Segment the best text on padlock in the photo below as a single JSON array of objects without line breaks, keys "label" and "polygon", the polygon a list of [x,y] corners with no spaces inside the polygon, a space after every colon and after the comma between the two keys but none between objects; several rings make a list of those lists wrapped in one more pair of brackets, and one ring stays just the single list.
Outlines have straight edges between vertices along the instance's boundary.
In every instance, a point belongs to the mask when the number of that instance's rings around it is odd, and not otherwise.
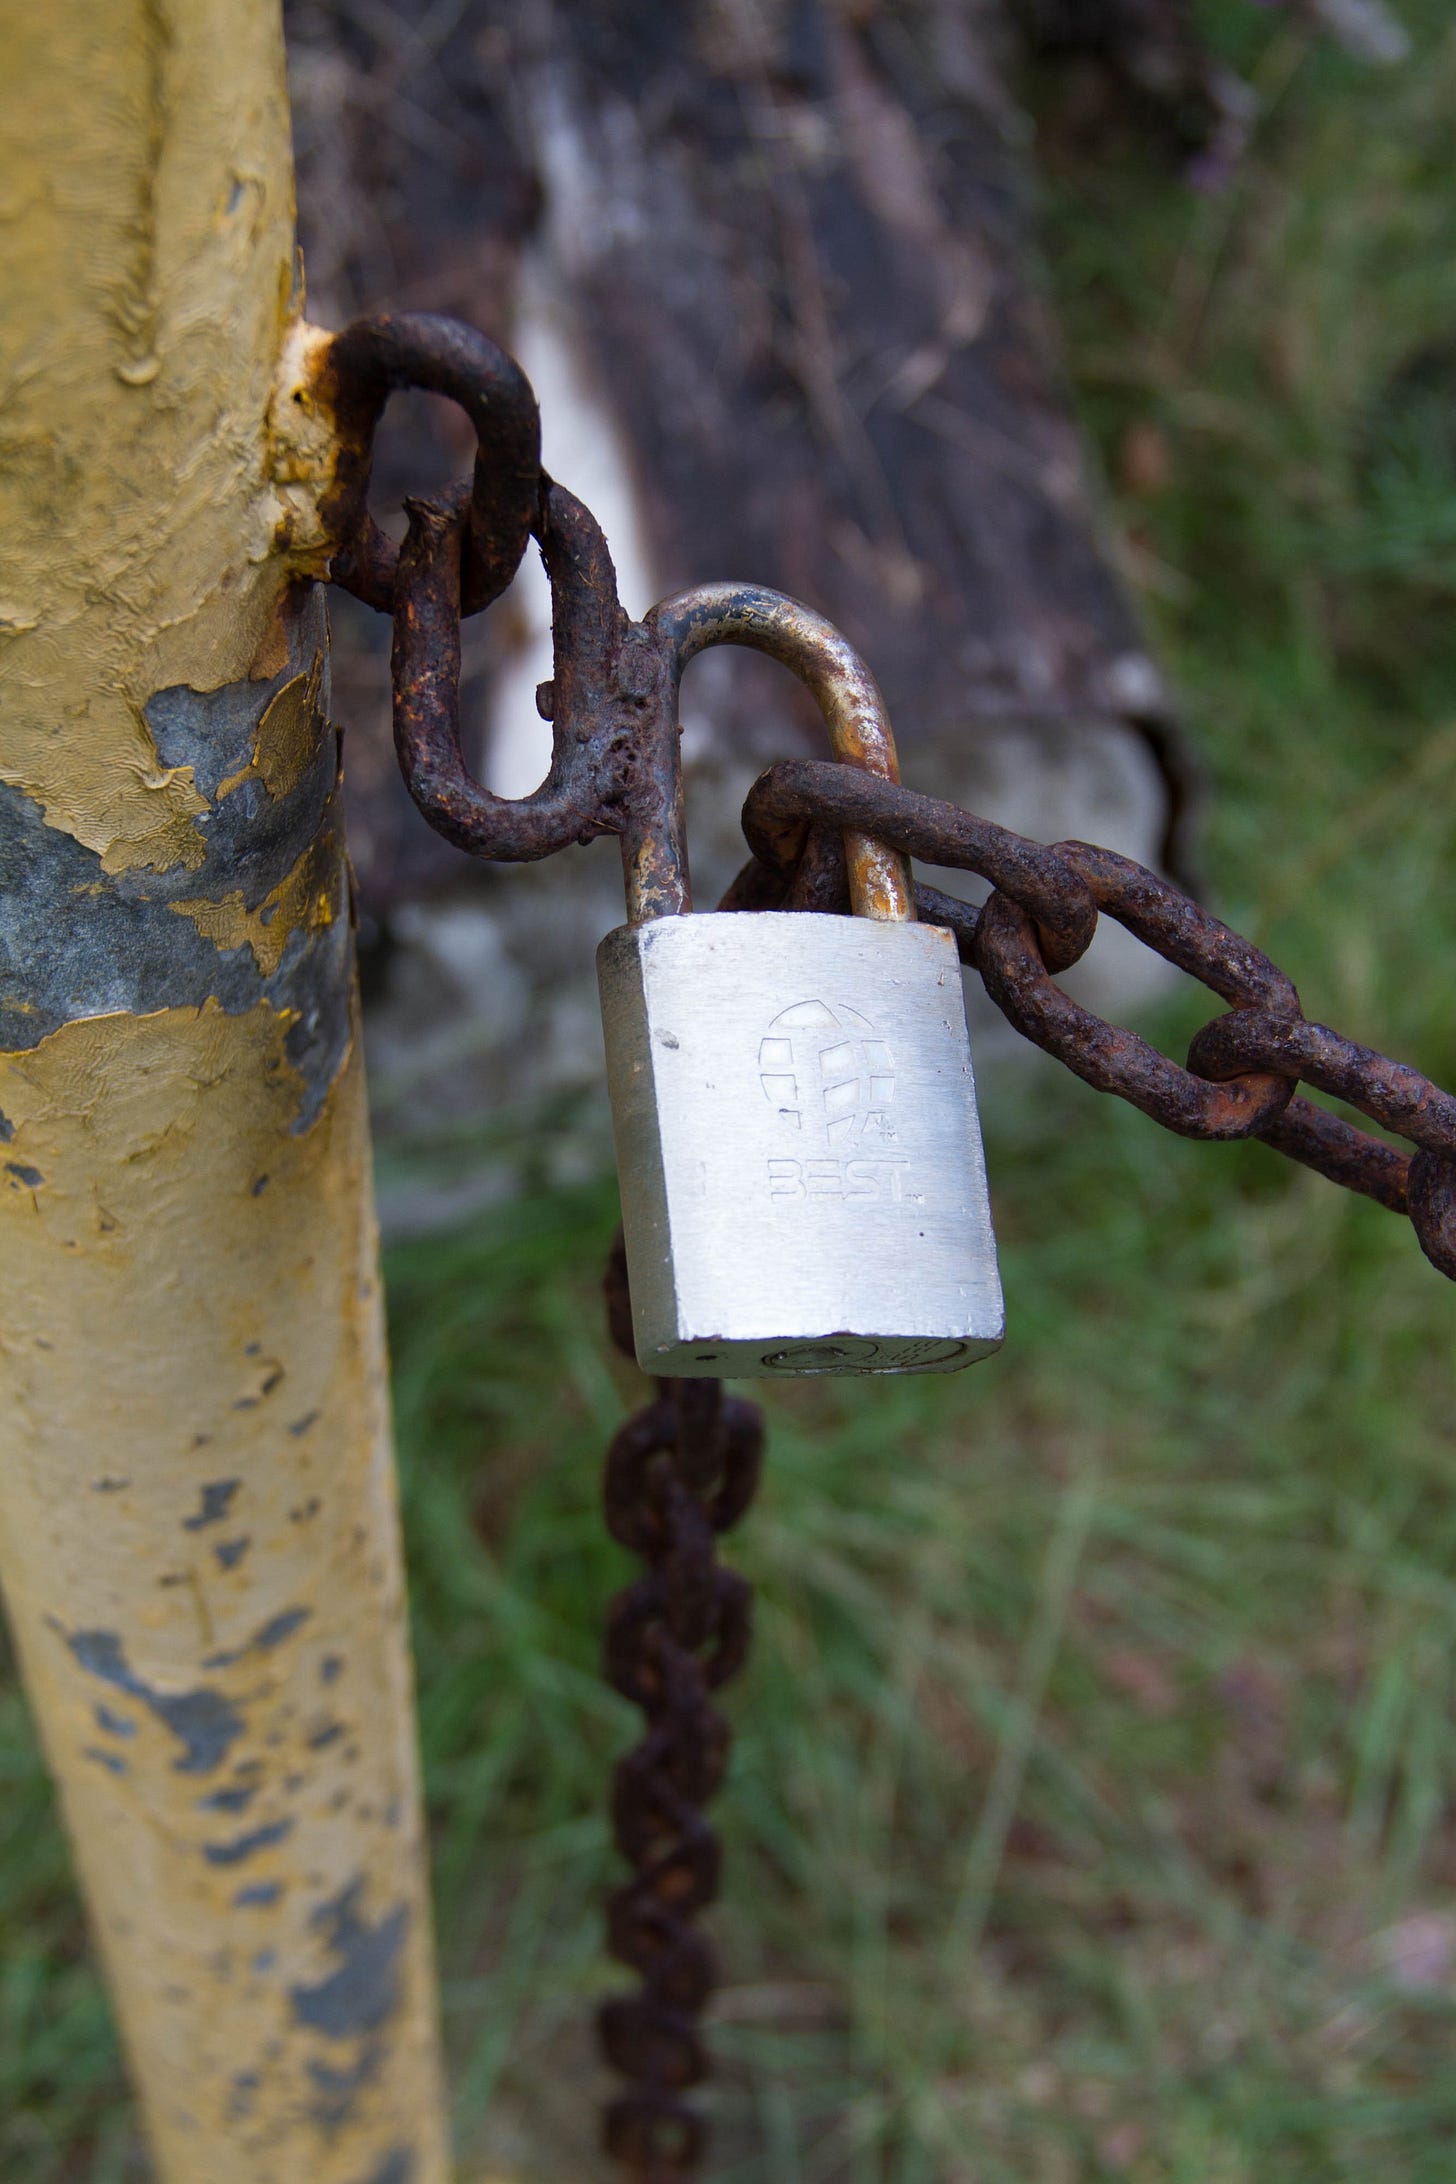
[{"label": "best text on padlock", "polygon": [[922,924],[771,912],[667,917],[613,931],[600,946],[598,961],[638,1360],[654,1374],[754,1375],[953,1370],[996,1348],[1003,1338],[1003,1312],[956,949],[948,932]]}]

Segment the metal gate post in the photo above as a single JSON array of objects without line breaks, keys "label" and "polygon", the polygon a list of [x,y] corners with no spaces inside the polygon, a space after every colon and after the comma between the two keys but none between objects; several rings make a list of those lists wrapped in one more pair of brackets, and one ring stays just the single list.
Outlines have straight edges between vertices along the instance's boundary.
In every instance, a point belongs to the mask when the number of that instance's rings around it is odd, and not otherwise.
[{"label": "metal gate post", "polygon": [[278,0],[101,0],[51,9],[3,0],[0,204],[0,1391],[0,1579],[27,1686],[63,1802],[161,2178],[168,2184],[443,2184],[447,2162],[364,1101],[322,607],[310,584],[311,461],[274,392],[295,309],[290,152]]}]

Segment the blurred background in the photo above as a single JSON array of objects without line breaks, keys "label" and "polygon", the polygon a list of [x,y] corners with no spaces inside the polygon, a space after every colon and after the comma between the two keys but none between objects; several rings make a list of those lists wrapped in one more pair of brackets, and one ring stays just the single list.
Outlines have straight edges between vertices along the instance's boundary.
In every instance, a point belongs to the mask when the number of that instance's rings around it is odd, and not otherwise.
[{"label": "blurred background", "polygon": [[[381,304],[456,310],[515,343],[543,394],[549,465],[603,517],[633,611],[684,581],[741,575],[784,584],[840,620],[886,684],[908,779],[1046,837],[1084,833],[1173,871],[1292,973],[1309,1013],[1453,1083],[1456,808],[1456,34],[1440,1],[1077,0],[484,6],[483,0],[297,0],[289,12],[311,314],[329,324]],[[1005,1352],[961,1377],[772,1387],[766,1487],[729,1551],[760,1599],[755,1654],[729,1700],[739,1739],[725,1797],[716,2184],[1296,2184],[1456,2175],[1455,1434],[1450,1295],[1403,1223],[1261,1149],[1179,1142],[1020,1047],[971,996],[1009,1325]],[[629,1573],[596,1508],[602,1448],[642,1385],[607,1352],[597,1286],[617,1212],[597,1048],[591,948],[622,910],[610,843],[525,871],[475,871],[426,832],[393,779],[382,629],[335,594],[336,712],[345,721],[421,1714],[462,2177],[594,2176],[592,2006],[616,1981],[601,1952],[607,1770],[635,1722],[597,1677],[604,1603]],[[128,2184],[147,2175],[48,1790],[9,1667],[0,1667],[0,2178],[19,2184]],[[733,870],[740,794],[767,757],[814,746],[814,720],[761,661],[693,669],[690,825],[703,898]],[[525,576],[469,639],[471,733],[491,784],[519,794],[541,771],[542,593]],[[1211,1006],[1100,941],[1082,989],[1176,1054]],[[464,466],[454,422],[423,400],[390,409],[378,493],[427,489]]]}]

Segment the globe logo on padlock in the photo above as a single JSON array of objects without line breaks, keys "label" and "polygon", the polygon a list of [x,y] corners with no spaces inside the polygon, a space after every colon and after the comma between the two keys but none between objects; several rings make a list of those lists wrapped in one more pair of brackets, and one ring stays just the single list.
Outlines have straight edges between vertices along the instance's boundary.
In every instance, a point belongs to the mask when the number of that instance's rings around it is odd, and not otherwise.
[{"label": "globe logo on padlock", "polygon": [[886,1142],[894,1135],[888,1112],[895,1091],[894,1062],[888,1046],[868,1019],[845,1003],[809,999],[784,1010],[774,1018],[760,1044],[758,1062],[763,1093],[787,1124],[841,1151],[867,1141]]}]

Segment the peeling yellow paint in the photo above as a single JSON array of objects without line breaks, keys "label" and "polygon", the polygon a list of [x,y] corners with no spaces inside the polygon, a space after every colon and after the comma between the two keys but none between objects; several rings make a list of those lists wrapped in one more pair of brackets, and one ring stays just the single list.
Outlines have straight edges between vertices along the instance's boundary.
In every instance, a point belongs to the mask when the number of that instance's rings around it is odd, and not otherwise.
[{"label": "peeling yellow paint", "polygon": [[297,784],[312,759],[325,724],[321,703],[323,659],[317,654],[308,673],[295,677],[279,691],[262,715],[248,765],[219,783],[217,794],[219,800],[249,778],[259,778],[275,800],[286,796]]},{"label": "peeling yellow paint", "polygon": [[[256,911],[227,886],[225,796],[274,827],[320,757],[322,672],[288,586],[319,558],[309,508],[329,464],[305,400],[279,420],[279,355],[303,361],[322,338],[294,329],[291,175],[278,0],[88,0],[84,7],[5,10],[0,173],[19,178],[0,229],[0,780],[13,824],[53,829],[53,876],[100,872],[208,875],[65,898],[89,958],[33,947],[17,1016],[72,1019],[0,1062],[0,1574],[23,1673],[58,1784],[163,2184],[443,2184],[448,2173],[361,1064],[346,1040],[343,855],[326,806],[314,841]],[[209,804],[208,723],[239,716],[229,686],[283,676],[244,765]],[[205,999],[212,962],[179,924],[196,989],[172,993],[169,949],[127,954],[144,915],[171,933],[168,900],[216,944],[230,1008]],[[287,1006],[252,999],[237,948],[276,971],[290,934],[325,934]],[[177,687],[223,695],[186,706],[196,766],[164,764],[144,709]],[[143,960],[173,1006],[120,1014],[113,997]]]},{"label": "peeling yellow paint", "polygon": [[[41,1181],[0,1191],[0,1345],[11,1418],[0,1490],[0,1553],[9,1610],[112,1972],[163,2178],[186,2184],[358,2184],[407,2127],[420,2184],[443,2179],[430,1975],[361,1071],[349,1064],[311,1131],[290,1135],[298,1088],[285,1050],[286,1022],[264,1004],[240,1018],[205,1008],[81,1020],[0,1066],[0,1107],[13,1127],[3,1160]],[[354,1939],[399,1938],[390,1961],[365,1961],[357,1996],[329,1992]],[[354,2073],[348,2129],[321,2121]]]},{"label": "peeling yellow paint", "polygon": [[195,898],[173,901],[170,909],[185,916],[221,950],[249,945],[263,975],[270,978],[278,967],[289,939],[298,931],[315,933],[327,928],[342,911],[343,878],[337,843],[331,835],[317,836],[286,877],[255,910],[249,910],[241,890],[234,890],[219,898]]},{"label": "peeling yellow paint", "polygon": [[274,485],[268,423],[279,349],[292,308],[292,193],[277,11],[270,0],[88,0],[86,7],[6,10],[0,168],[35,178],[14,218],[0,224],[0,407],[5,412],[0,482],[0,776],[36,799],[48,821],[98,852],[107,871],[200,865],[205,804],[188,767],[162,767],[141,708],[154,691],[182,681],[206,690],[245,676],[268,627],[278,592],[277,532],[284,521],[303,531],[307,482]]}]

